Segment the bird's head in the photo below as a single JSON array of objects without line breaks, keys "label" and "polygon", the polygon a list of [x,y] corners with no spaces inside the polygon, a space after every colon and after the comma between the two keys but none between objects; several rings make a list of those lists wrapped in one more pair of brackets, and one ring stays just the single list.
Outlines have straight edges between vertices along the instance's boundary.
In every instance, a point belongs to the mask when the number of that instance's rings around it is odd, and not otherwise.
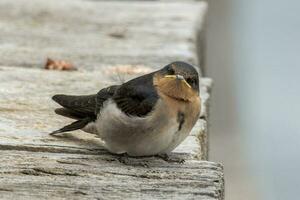
[{"label": "bird's head", "polygon": [[155,86],[159,91],[168,96],[180,100],[187,101],[191,101],[195,97],[199,96],[199,80],[198,73],[195,68],[191,65],[184,62],[173,62],[163,68],[155,73],[153,81]]}]

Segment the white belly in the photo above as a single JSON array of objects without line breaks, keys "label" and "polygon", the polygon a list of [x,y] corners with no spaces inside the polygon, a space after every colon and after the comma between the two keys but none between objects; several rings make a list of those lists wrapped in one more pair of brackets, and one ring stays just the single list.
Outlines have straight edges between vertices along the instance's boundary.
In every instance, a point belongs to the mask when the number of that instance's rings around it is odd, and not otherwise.
[{"label": "white belly", "polygon": [[174,149],[185,139],[193,127],[186,127],[184,123],[179,132],[179,124],[176,117],[171,117],[166,110],[167,106],[160,99],[157,103],[155,110],[147,116],[143,118],[139,117],[130,117],[125,114],[119,109],[117,108],[116,104],[109,100],[104,105],[95,123],[95,128],[97,133],[104,142],[106,147],[110,152],[118,154],[125,153],[129,154],[131,156],[145,156],[171,152]]}]

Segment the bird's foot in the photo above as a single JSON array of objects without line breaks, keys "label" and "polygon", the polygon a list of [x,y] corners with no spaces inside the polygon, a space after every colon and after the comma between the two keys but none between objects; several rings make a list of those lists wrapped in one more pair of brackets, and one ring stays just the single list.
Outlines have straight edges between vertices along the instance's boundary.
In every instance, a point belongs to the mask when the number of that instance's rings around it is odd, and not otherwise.
[{"label": "bird's foot", "polygon": [[130,160],[129,157],[127,153],[121,153],[123,154],[119,154],[117,159],[118,159],[119,162],[126,165],[130,164]]},{"label": "bird's foot", "polygon": [[[140,162],[132,161],[130,157],[127,153],[122,153],[124,154],[119,154],[117,159],[118,159],[119,162],[125,165],[140,166],[149,168],[147,167],[149,167],[147,163],[142,161]],[[139,158],[134,158],[137,159]]]},{"label": "bird's foot", "polygon": [[171,158],[169,155],[165,154],[160,154],[156,156],[162,159],[167,162],[172,162],[182,164],[186,161],[182,158],[172,156]]}]

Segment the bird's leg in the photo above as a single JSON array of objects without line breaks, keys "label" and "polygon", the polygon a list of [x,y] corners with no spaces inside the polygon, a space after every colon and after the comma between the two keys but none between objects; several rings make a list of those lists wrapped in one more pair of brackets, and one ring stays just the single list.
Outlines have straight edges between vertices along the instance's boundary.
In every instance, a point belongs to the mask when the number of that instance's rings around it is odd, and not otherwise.
[{"label": "bird's leg", "polygon": [[167,162],[173,162],[182,164],[186,161],[182,158],[172,156],[171,158],[168,154],[159,154],[156,156],[162,159]]}]

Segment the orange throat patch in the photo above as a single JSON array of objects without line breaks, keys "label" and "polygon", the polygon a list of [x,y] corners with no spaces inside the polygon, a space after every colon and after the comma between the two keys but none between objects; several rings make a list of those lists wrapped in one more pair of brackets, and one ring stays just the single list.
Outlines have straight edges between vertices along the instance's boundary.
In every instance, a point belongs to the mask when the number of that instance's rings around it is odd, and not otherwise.
[{"label": "orange throat patch", "polygon": [[194,90],[185,83],[184,81],[176,79],[172,79],[159,75],[156,74],[153,79],[153,84],[157,89],[160,92],[170,97],[174,98],[178,100],[187,101],[191,101],[197,97],[199,96],[199,92]]}]

